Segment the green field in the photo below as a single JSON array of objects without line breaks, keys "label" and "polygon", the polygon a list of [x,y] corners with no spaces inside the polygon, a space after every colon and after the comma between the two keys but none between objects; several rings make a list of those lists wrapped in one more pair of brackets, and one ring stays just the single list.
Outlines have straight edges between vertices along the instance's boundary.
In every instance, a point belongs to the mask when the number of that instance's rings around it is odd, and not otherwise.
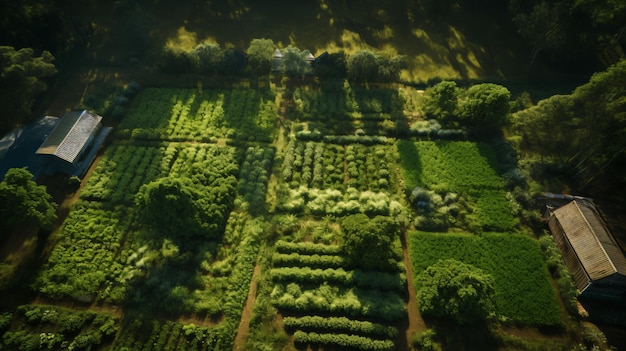
[{"label": "green field", "polygon": [[509,199],[504,189],[505,184],[497,169],[497,162],[494,150],[489,144],[465,141],[422,141],[416,142],[400,140],[397,145],[403,171],[405,192],[410,194],[412,190],[418,187],[430,190],[439,193],[457,193],[467,198],[474,211],[473,215],[481,227],[486,230],[506,231],[514,229],[519,221],[515,216]]},{"label": "green field", "polygon": [[523,235],[486,233],[481,236],[465,234],[454,234],[411,232],[409,238],[410,256],[414,274],[418,275],[425,269],[439,260],[451,258],[476,266],[492,276],[495,282],[496,302],[496,312],[499,318],[528,325],[543,326],[558,326],[560,322],[560,311],[558,303],[549,281],[549,275],[538,242]]}]

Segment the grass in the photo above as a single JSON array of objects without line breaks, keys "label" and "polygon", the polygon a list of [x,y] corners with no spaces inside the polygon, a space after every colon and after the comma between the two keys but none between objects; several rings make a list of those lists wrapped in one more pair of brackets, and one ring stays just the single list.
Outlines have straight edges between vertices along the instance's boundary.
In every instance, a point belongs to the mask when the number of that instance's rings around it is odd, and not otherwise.
[{"label": "grass", "polygon": [[510,234],[486,233],[481,237],[467,234],[452,234],[413,232],[409,235],[410,256],[414,275],[418,275],[429,266],[441,259],[453,258],[475,266],[492,275],[495,281],[496,299],[496,312],[500,319],[532,326],[559,326],[561,322],[559,306],[549,281],[549,275],[541,254],[539,244],[534,240],[526,236]]}]

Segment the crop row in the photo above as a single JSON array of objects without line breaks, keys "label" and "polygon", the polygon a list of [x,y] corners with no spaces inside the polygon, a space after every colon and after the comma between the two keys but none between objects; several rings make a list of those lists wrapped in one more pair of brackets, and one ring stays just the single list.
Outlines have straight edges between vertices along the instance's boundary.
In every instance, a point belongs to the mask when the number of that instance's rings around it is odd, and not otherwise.
[{"label": "crop row", "polygon": [[115,204],[123,203],[130,204],[141,186],[158,178],[170,175],[190,177],[195,183],[204,186],[211,186],[216,178],[236,176],[238,172],[236,149],[227,147],[219,147],[212,145],[195,145],[171,144],[164,146],[145,146],[122,144],[115,144],[108,148],[103,158],[81,192],[81,198],[96,201],[109,202]]},{"label": "crop row", "polygon": [[321,89],[303,88],[297,88],[294,93],[294,99],[296,106],[296,111],[302,118],[313,119],[329,119],[346,117],[355,118],[360,118],[364,117],[373,118],[390,118],[390,114],[397,114],[403,111],[404,102],[396,89],[376,89],[354,88],[347,83],[342,85],[338,84],[326,84]]},{"label": "crop row", "polygon": [[271,295],[272,301],[278,308],[299,313],[326,313],[340,316],[378,318],[390,322],[402,318],[405,314],[406,309],[403,299],[395,292],[362,289],[342,289],[324,284],[317,288],[303,290],[297,283],[291,283],[286,286],[280,284],[276,285]]},{"label": "crop row", "polygon": [[219,138],[270,141],[275,133],[276,105],[272,92],[252,89],[222,90],[162,89],[153,88],[143,91],[118,128],[117,135],[122,137],[146,140],[193,141],[207,142]]},{"label": "crop row", "polygon": [[337,268],[345,266],[346,261],[342,256],[336,255],[320,255],[316,254],[310,255],[306,255],[295,253],[284,254],[282,253],[274,253],[272,256],[272,262],[275,267],[303,267],[326,268]]},{"label": "crop row", "polygon": [[559,325],[559,307],[548,279],[548,273],[538,242],[524,235],[484,233],[481,237],[465,234],[448,234],[412,232],[409,241],[410,255],[414,274],[417,275],[429,266],[441,259],[452,258],[475,266],[492,275],[495,283],[496,297],[496,312],[499,316],[525,324],[545,326]]},{"label": "crop row", "polygon": [[302,316],[304,317],[284,317],[283,322],[286,329],[291,330],[314,331],[341,333],[355,334],[365,336],[373,336],[381,338],[394,339],[398,337],[399,332],[396,327],[384,325],[367,321],[355,320],[343,317]]},{"label": "crop row", "polygon": [[402,212],[402,206],[398,201],[394,200],[385,192],[378,192],[366,191],[360,192],[354,188],[347,188],[345,192],[335,189],[316,189],[300,186],[299,188],[293,189],[286,187],[280,187],[277,191],[279,198],[277,209],[285,212],[321,215],[329,214],[338,216],[342,216],[359,213],[363,213],[373,216],[377,215],[392,216],[396,215]]},{"label": "crop row", "polygon": [[297,331],[294,334],[294,341],[296,344],[331,345],[343,348],[356,349],[370,351],[391,351],[396,349],[393,341],[389,340],[378,340],[360,336],[344,334],[332,334]]},{"label": "crop row", "polygon": [[275,243],[275,251],[282,253],[294,253],[311,255],[315,254],[322,255],[337,255],[341,254],[342,250],[341,246],[336,245],[332,245],[318,244],[310,242],[292,242],[280,240]]},{"label": "crop row", "polygon": [[358,269],[347,271],[342,268],[336,268],[316,269],[308,267],[279,267],[271,269],[270,274],[274,281],[286,283],[291,282],[318,284],[325,282],[332,284],[348,286],[354,286],[365,289],[371,289],[395,291],[401,293],[403,292],[406,284],[406,276],[403,274],[395,274],[373,271],[363,271]]},{"label": "crop row", "polygon": [[271,168],[274,155],[274,149],[270,148],[262,148],[258,147],[249,147],[246,152],[245,158],[240,170],[238,186],[238,191],[245,201],[249,203],[249,210],[256,213],[265,207],[265,197],[268,179]]},{"label": "crop row", "polygon": [[389,158],[391,150],[385,145],[366,146],[362,144],[354,144],[342,145],[313,142],[302,142],[291,140],[287,146],[281,172],[284,182],[288,183],[291,188],[302,186],[314,188],[329,188],[343,190],[349,188],[354,188],[360,191],[372,190],[376,192],[389,190],[392,179],[386,162],[379,161]]},{"label": "crop row", "polygon": [[24,305],[18,307],[15,315],[9,316],[12,321],[3,321],[3,335],[2,346],[12,350],[51,350],[62,349],[86,350],[99,347],[104,344],[110,343],[117,332],[118,322],[115,318],[107,314],[90,311],[77,311],[49,305]]}]

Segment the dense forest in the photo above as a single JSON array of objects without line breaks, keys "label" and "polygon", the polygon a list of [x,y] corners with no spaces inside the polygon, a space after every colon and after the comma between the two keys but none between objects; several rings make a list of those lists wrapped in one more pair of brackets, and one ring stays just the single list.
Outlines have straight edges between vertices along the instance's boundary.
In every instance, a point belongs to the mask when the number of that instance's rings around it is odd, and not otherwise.
[{"label": "dense forest", "polygon": [[74,1],[0,0],[3,11],[0,15],[0,135],[23,128],[45,116],[85,109],[98,113],[113,130],[85,176],[44,175],[35,180],[27,168],[10,169],[0,183],[0,350],[611,350],[623,346],[626,324],[623,300],[601,307],[582,298],[543,219],[547,192],[592,198],[606,207],[607,218],[619,244],[626,243],[623,210],[626,204],[626,2],[615,0],[488,0],[315,1],[302,3],[277,0],[192,0],[184,4],[162,0]]}]

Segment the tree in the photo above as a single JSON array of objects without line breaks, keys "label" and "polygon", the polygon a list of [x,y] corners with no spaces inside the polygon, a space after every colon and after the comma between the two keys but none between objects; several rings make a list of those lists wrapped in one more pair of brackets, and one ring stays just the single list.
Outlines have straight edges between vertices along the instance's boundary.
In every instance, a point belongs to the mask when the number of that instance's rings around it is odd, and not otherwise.
[{"label": "tree", "polygon": [[311,53],[307,50],[302,51],[298,48],[290,45],[286,48],[282,50],[283,55],[282,64],[283,72],[290,76],[302,76],[307,73],[311,72],[311,65],[307,62],[306,57]]},{"label": "tree", "polygon": [[370,220],[365,214],[355,214],[344,218],[341,224],[344,239],[343,248],[344,252],[353,266],[367,270],[375,270],[386,269],[394,265],[390,261],[394,256],[394,242],[399,233],[399,225],[392,219],[388,217],[378,216]]},{"label": "tree", "polygon": [[200,73],[211,74],[215,75],[222,70],[224,62],[225,55],[219,44],[211,44],[203,43],[196,46],[192,52],[192,56],[196,59],[198,69]]},{"label": "tree", "polygon": [[356,82],[368,82],[375,81],[377,77],[379,65],[379,56],[368,50],[362,50],[350,56],[347,61],[347,74],[349,79]]},{"label": "tree", "polygon": [[428,98],[426,106],[426,112],[436,118],[441,120],[445,120],[452,116],[457,108],[459,95],[459,90],[455,82],[451,81],[443,81],[430,88],[426,89],[426,94]]},{"label": "tree", "polygon": [[0,223],[0,227],[9,230],[13,229],[18,225],[28,223],[32,223],[45,230],[49,230],[57,218],[56,213],[57,205],[52,201],[52,197],[47,192],[45,186],[37,185],[33,179],[33,175],[25,168],[14,168],[8,170],[3,181],[0,184]]},{"label": "tree", "polygon": [[186,239],[197,237],[212,238],[219,235],[218,229],[221,224],[221,209],[219,204],[209,203],[211,196],[202,192],[197,185],[187,178],[181,178],[165,177],[142,186],[135,197],[135,201],[141,222],[148,228],[162,235],[176,239]]},{"label": "tree", "polygon": [[425,315],[438,318],[450,319],[459,324],[466,324],[488,320],[495,315],[495,306],[494,301],[495,291],[492,277],[475,267],[453,259],[441,260],[429,267],[416,278],[417,296],[420,312]]},{"label": "tree", "polygon": [[567,37],[570,17],[564,4],[559,2],[551,3],[543,1],[534,6],[530,13],[519,13],[513,18],[513,22],[517,25],[519,33],[529,41],[533,46],[529,63],[531,68],[539,52],[544,49],[557,49],[564,45]]},{"label": "tree", "polygon": [[47,89],[44,79],[55,74],[56,69],[53,63],[54,58],[50,52],[44,50],[39,57],[35,56],[33,49],[25,48],[18,50],[9,46],[0,46],[0,105],[3,109],[0,113],[0,135],[11,129],[16,125],[25,121],[32,116],[31,109],[35,102],[37,97]]},{"label": "tree", "polygon": [[464,124],[470,127],[479,127],[487,129],[493,129],[502,127],[506,125],[509,112],[509,103],[511,95],[508,89],[500,85],[489,83],[470,86],[459,102],[457,115]]},{"label": "tree", "polygon": [[275,50],[275,45],[271,39],[253,39],[250,43],[246,53],[248,56],[248,63],[252,70],[257,74],[262,74],[260,75],[269,74],[271,67],[271,62],[273,54]]}]

